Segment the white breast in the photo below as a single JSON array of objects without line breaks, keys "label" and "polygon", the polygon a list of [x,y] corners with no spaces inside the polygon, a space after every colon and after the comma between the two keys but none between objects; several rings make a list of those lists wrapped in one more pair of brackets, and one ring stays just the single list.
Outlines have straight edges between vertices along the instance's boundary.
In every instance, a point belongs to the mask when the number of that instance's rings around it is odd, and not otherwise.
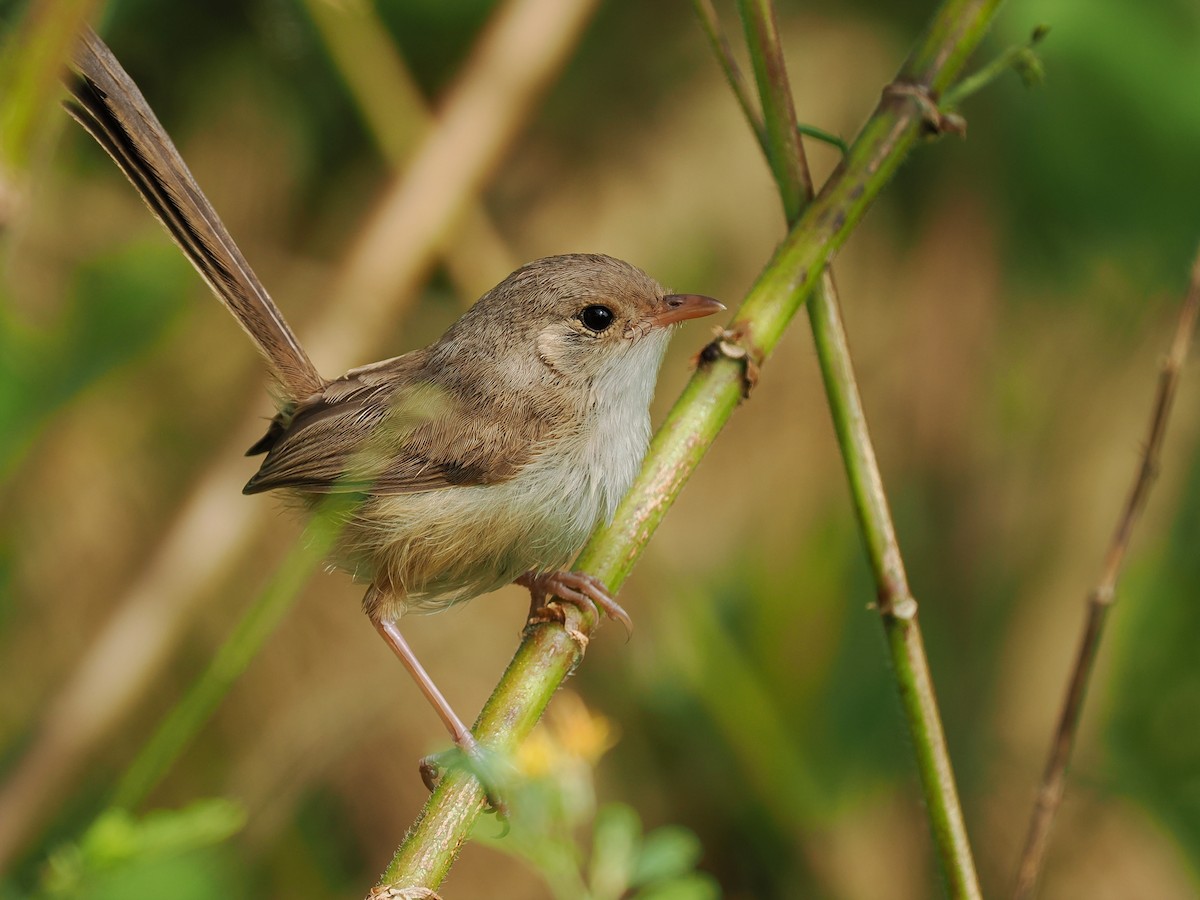
[{"label": "white breast", "polygon": [[595,380],[593,396],[594,426],[588,448],[588,462],[599,495],[598,510],[606,521],[611,519],[617,505],[637,474],[646,450],[650,435],[649,405],[653,395],[657,374],[669,335],[665,328],[642,339],[620,358],[615,359]]}]

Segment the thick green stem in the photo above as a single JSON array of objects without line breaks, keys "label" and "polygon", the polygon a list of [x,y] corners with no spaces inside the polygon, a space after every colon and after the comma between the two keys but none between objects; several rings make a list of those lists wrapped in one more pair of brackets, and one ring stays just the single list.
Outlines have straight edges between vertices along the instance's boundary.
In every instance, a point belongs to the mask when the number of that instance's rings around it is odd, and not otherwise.
[{"label": "thick green stem", "polygon": [[[615,592],[627,576],[671,503],[743,396],[748,379],[776,347],[786,327],[820,279],[826,265],[902,161],[924,127],[928,110],[905,91],[888,91],[846,157],[773,256],[733,319],[727,340],[713,343],[702,356],[702,363],[653,440],[643,468],[610,525],[596,533],[577,561],[577,568],[597,576]],[[562,626],[547,624],[531,629],[477,721],[475,732],[482,743],[502,751],[516,745],[532,728],[557,687],[576,662],[579,647]],[[443,879],[484,804],[482,788],[465,773],[451,773],[433,794],[381,879],[381,886],[435,888]],[[1000,0],[946,0],[901,71],[898,81],[934,96],[954,80],[991,21]],[[569,609],[568,624],[586,634],[595,622],[575,616]],[[913,684],[922,682],[921,672],[913,672]]]}]

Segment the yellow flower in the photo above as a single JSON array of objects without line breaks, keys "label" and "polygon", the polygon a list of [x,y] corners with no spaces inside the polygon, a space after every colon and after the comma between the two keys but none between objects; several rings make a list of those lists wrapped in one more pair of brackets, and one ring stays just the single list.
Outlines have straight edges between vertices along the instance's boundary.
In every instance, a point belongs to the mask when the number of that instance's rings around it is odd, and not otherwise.
[{"label": "yellow flower", "polygon": [[577,694],[569,691],[560,691],[543,720],[518,750],[516,762],[519,769],[527,776],[535,778],[574,768],[582,764],[591,767],[616,743],[616,735],[610,720],[589,710]]}]

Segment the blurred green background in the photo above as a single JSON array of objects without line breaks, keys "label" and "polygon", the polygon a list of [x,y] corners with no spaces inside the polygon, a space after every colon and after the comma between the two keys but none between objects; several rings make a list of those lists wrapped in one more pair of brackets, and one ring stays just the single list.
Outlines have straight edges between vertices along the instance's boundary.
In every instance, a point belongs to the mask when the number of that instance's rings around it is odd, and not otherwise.
[{"label": "blurred green background", "polygon": [[[1082,618],[1083,604],[1136,465],[1151,399],[1200,231],[1200,7],[1192,0],[1009,0],[980,58],[1047,26],[1044,86],[1030,91],[1011,73],[966,104],[970,136],[917,149],[835,265],[864,396],[915,593],[985,891],[1007,891]],[[256,466],[228,449],[250,444],[271,408],[254,352],[106,159],[52,104],[28,163],[5,172],[0,323],[0,777],[11,797],[37,749],[47,817],[9,857],[0,896],[23,896],[39,882],[50,847],[79,838],[126,767],[299,537],[303,525],[270,499],[236,494]],[[694,478],[621,595],[639,627],[630,642],[606,627],[570,685],[615,743],[595,768],[596,804],[628,804],[646,829],[679,825],[697,840],[701,876],[685,896],[916,898],[940,893],[911,756],[806,326],[801,319]],[[686,3],[603,2],[482,188],[473,217],[491,222],[487,254],[462,229],[379,342],[352,360],[314,358],[325,374],[432,341],[479,292],[523,261],[553,253],[596,250],[629,259],[674,288],[739,301],[784,231],[773,183]],[[175,896],[362,896],[422,804],[414,760],[445,743],[437,722],[357,610],[360,590],[343,576],[318,573],[235,688],[143,808],[177,809],[217,796],[237,805],[194,812],[187,839],[70,895],[136,897],[186,883]],[[328,22],[373,8],[364,0],[259,0],[197,4],[131,0],[105,4],[97,23],[154,107],[255,268],[300,332],[321,317],[346,256],[393,174],[328,43]],[[1101,657],[1044,884],[1044,897],[1193,897],[1200,894],[1200,455],[1200,386],[1187,368],[1157,483]],[[785,2],[778,7],[800,118],[850,139],[933,7],[928,2]],[[71,727],[48,736],[41,724],[138,584],[163,592],[162,615],[175,615],[174,592],[203,591],[161,664],[99,740],[74,752]],[[527,599],[514,587],[443,615],[404,622],[413,644],[458,709],[472,717],[514,650]],[[369,71],[381,46],[398,55],[434,107],[456,81],[496,3],[383,0],[373,7],[385,39],[358,54]],[[221,568],[147,583],[147,568],[211,466],[238,467],[193,543],[197,560],[244,515],[262,523]],[[549,898],[542,871],[493,846],[468,845],[444,890],[446,897]],[[679,391],[706,330],[694,325],[678,334],[659,383],[656,417]],[[3,2],[0,14],[10,61],[28,4]],[[837,162],[833,149],[809,148],[819,178]],[[389,124],[410,135],[420,124],[398,107]],[[97,668],[87,682],[101,697],[111,670]],[[15,827],[16,806],[0,804],[0,831]],[[732,5],[720,6],[728,30],[741,43]],[[124,635],[132,654],[142,638],[138,621]]]}]

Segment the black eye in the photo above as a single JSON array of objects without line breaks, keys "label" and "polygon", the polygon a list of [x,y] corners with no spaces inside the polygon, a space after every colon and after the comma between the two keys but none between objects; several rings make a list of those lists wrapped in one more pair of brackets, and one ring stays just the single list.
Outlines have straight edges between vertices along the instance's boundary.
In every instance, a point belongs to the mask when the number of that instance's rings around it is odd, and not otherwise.
[{"label": "black eye", "polygon": [[601,332],[608,328],[613,322],[614,314],[608,307],[601,305],[589,305],[580,312],[579,319],[587,328],[595,332]]}]

